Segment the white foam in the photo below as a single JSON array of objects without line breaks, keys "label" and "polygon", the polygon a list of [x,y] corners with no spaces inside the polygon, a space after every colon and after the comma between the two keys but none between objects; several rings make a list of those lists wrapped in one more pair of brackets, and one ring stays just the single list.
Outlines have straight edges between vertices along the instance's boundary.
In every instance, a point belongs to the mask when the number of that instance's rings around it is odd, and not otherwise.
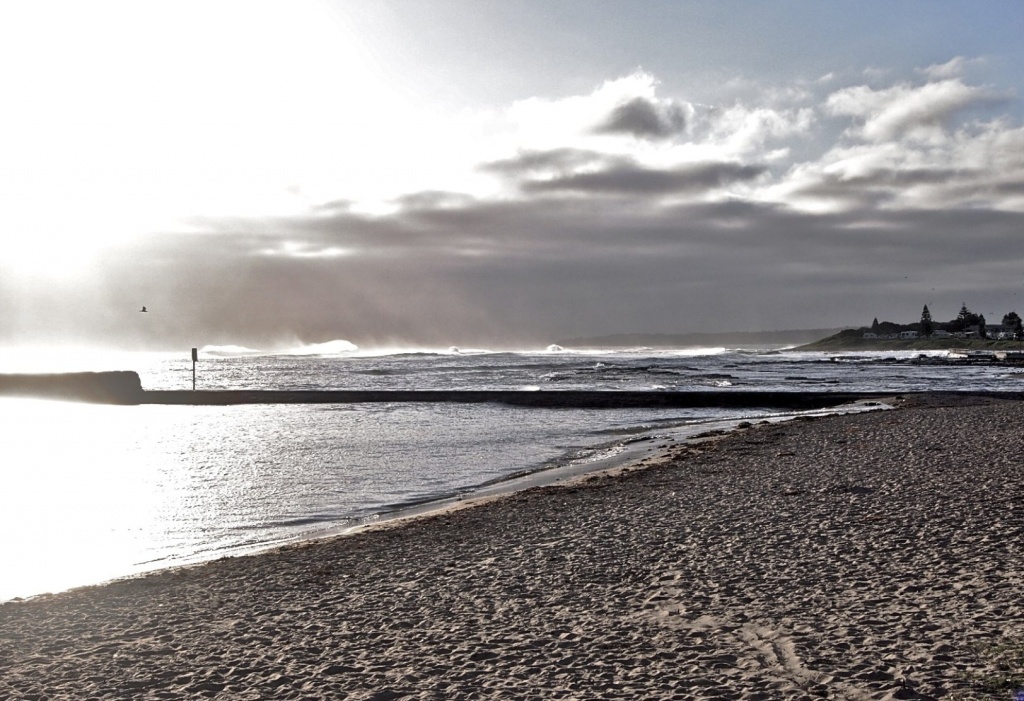
[{"label": "white foam", "polygon": [[316,356],[349,354],[358,351],[358,346],[346,340],[340,339],[325,342],[301,345],[275,354],[280,355],[311,356]]},{"label": "white foam", "polygon": [[259,350],[237,345],[228,344],[226,345],[206,345],[199,349],[199,352],[206,355],[219,356],[243,356],[258,355],[264,352]]}]

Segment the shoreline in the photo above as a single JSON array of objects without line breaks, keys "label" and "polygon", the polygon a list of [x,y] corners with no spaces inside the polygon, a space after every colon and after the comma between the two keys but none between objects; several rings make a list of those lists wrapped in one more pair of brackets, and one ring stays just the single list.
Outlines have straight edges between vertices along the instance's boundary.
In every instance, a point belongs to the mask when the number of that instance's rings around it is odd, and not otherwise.
[{"label": "shoreline", "polygon": [[[440,514],[452,509],[472,508],[497,499],[507,498],[517,493],[538,488],[570,486],[593,477],[613,476],[635,469],[641,469],[642,464],[680,446],[695,446],[746,430],[755,425],[749,417],[705,420],[662,430],[655,435],[645,435],[609,446],[599,452],[609,454],[556,465],[546,466],[472,487],[462,493],[445,496],[410,505],[395,505],[356,524],[329,528],[284,545],[258,549],[253,554],[305,542],[357,533],[380,526],[386,527],[393,523]],[[800,413],[781,413],[756,419],[756,425],[776,424],[835,415],[844,415],[893,409],[895,398],[890,394],[878,399],[865,399],[834,407],[807,410]]]},{"label": "shoreline", "polygon": [[979,648],[1024,634],[1024,514],[1024,457],[1017,429],[1024,415],[1021,402],[948,395],[910,398],[898,409],[749,427],[703,444],[666,446],[660,455],[612,474],[583,476],[571,484],[533,488],[468,508],[442,512],[356,533],[0,606],[0,696],[66,698],[174,697],[359,699],[508,698],[937,698],[978,688],[971,675],[991,671]]},{"label": "shoreline", "polygon": [[838,407],[791,412],[782,411],[756,417],[712,418],[693,420],[669,426],[650,426],[635,435],[588,448],[583,455],[565,456],[519,472],[421,499],[380,505],[377,510],[365,516],[346,518],[333,525],[326,524],[303,532],[205,553],[198,552],[169,561],[152,561],[127,565],[120,574],[110,573],[101,579],[85,580],[69,586],[45,590],[12,592],[0,597],[0,606],[7,601],[23,601],[59,594],[79,588],[100,586],[184,567],[193,567],[224,558],[257,556],[284,547],[340,536],[475,505],[531,489],[564,484],[593,475],[629,469],[655,451],[679,444],[690,444],[716,439],[750,425],[752,421],[767,423],[785,422],[811,416],[890,409],[890,403],[863,400]]}]

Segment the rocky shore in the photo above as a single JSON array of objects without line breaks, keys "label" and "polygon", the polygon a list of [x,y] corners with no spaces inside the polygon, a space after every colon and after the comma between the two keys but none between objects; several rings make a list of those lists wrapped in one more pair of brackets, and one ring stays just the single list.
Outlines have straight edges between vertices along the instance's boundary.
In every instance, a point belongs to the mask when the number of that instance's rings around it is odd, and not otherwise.
[{"label": "rocky shore", "polygon": [[0,606],[0,698],[25,699],[765,699],[1012,698],[1016,681],[1024,688],[1024,669],[1000,669],[999,655],[1024,643],[1024,404],[1016,401],[943,396],[908,400],[894,410],[758,426],[705,443],[660,446],[642,465],[327,540]]}]

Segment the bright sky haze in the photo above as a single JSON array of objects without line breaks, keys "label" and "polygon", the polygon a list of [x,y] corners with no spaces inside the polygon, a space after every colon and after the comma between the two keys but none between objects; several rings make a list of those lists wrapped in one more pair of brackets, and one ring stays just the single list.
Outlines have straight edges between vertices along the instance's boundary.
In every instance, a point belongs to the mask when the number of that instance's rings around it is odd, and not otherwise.
[{"label": "bright sky haze", "polygon": [[820,328],[917,319],[925,303],[938,321],[953,318],[963,302],[993,322],[1024,307],[1024,6],[1018,2],[606,1],[486,0],[235,2],[43,2],[0,4],[0,346],[71,344],[147,349],[234,344],[258,348],[346,339],[360,346],[527,347],[585,335]]}]

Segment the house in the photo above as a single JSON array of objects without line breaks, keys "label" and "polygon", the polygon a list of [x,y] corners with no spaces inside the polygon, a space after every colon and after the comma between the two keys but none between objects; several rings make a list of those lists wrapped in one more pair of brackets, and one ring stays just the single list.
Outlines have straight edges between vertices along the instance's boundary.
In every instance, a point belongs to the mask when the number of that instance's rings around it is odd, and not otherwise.
[{"label": "house", "polygon": [[918,338],[918,331],[914,330],[906,330],[899,333],[899,338],[902,340],[909,340]]},{"label": "house", "polygon": [[932,338],[952,338],[953,334],[949,331],[938,329],[940,330],[935,330],[931,333]]},{"label": "house", "polygon": [[878,338],[878,334],[873,332],[866,332],[862,335],[864,339],[876,339]]}]

